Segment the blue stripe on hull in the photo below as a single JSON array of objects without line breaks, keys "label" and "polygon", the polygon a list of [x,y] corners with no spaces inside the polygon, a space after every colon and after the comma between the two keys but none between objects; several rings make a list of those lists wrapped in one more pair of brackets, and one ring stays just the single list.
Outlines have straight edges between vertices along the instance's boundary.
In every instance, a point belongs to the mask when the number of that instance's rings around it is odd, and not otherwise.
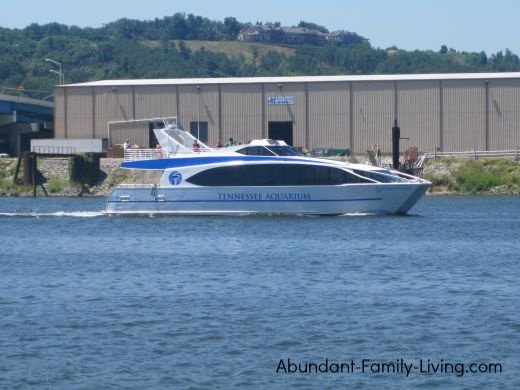
[{"label": "blue stripe on hull", "polygon": [[238,161],[251,162],[265,161],[274,162],[291,162],[295,163],[302,162],[307,162],[332,165],[338,165],[337,163],[305,159],[286,158],[282,157],[256,156],[212,156],[202,157],[190,157],[186,158],[182,157],[165,159],[149,160],[141,160],[125,162],[121,163],[121,168],[131,169],[154,170],[162,170],[172,168],[179,168],[183,167],[213,164],[227,162],[234,162]]}]

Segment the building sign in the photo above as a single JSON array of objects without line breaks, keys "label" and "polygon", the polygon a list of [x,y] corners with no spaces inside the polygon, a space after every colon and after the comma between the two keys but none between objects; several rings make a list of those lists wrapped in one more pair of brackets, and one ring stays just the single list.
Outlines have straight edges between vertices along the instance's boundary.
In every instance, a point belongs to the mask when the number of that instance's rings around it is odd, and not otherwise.
[{"label": "building sign", "polygon": [[271,96],[273,97],[268,97],[268,104],[271,105],[293,105],[294,103],[294,96]]}]

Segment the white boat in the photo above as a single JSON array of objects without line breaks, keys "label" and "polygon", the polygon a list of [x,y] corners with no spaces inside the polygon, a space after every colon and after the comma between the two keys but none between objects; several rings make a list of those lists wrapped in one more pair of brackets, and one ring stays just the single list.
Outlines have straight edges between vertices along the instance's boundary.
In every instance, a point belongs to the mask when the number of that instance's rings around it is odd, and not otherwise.
[{"label": "white boat", "polygon": [[257,140],[249,144],[217,149],[212,149],[201,143],[199,149],[191,147],[196,138],[169,122],[163,129],[154,130],[162,149],[130,149],[125,152],[125,160],[120,166],[125,169],[149,170],[162,172],[158,184],[122,185],[114,189],[108,197],[106,211],[110,214],[192,214],[209,215],[234,214],[287,214],[336,215],[352,213],[378,213],[392,214],[407,213],[432,184],[428,181],[396,171],[367,165],[307,157],[281,141],[267,140]]}]

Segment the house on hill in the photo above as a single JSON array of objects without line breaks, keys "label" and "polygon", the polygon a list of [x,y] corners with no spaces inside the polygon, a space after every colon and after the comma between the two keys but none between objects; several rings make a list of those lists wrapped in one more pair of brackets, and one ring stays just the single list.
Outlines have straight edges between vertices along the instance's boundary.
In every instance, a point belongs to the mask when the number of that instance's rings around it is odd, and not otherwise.
[{"label": "house on hill", "polygon": [[263,24],[249,25],[242,30],[238,36],[238,41],[285,44],[301,44],[324,45],[328,43],[340,46],[345,45],[368,43],[368,39],[362,37],[355,33],[341,30],[330,33],[325,33],[318,30],[301,27],[285,27],[270,23],[268,24]]}]

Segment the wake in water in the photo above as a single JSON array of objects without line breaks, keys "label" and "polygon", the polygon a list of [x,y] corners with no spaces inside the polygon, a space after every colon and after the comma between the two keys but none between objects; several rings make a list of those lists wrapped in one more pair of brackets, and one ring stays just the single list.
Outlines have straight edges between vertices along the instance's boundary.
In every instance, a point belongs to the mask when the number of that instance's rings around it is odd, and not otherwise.
[{"label": "wake in water", "polygon": [[[66,211],[44,212],[30,210],[25,211],[7,212],[0,212],[0,218],[5,217],[25,217],[29,218],[52,217],[93,218],[91,217],[111,216],[104,211]],[[270,218],[283,217],[312,218],[318,218],[323,217],[318,215],[301,214],[289,215],[284,215],[265,213],[244,213],[240,214],[232,215],[229,217],[272,217]],[[127,214],[123,213],[117,215],[121,217],[184,217],[189,216],[194,217],[201,216],[205,217],[207,215],[187,214],[181,214],[177,215],[166,213],[131,213]],[[379,214],[369,213],[349,213],[337,215],[341,217],[359,217],[376,216]],[[222,217],[228,215],[220,215]]]},{"label": "wake in water", "polygon": [[44,217],[73,217],[86,218],[97,217],[105,215],[103,211],[72,211],[68,212],[64,211],[50,212],[24,211],[19,212],[0,212],[0,217],[31,217],[35,218]]}]

